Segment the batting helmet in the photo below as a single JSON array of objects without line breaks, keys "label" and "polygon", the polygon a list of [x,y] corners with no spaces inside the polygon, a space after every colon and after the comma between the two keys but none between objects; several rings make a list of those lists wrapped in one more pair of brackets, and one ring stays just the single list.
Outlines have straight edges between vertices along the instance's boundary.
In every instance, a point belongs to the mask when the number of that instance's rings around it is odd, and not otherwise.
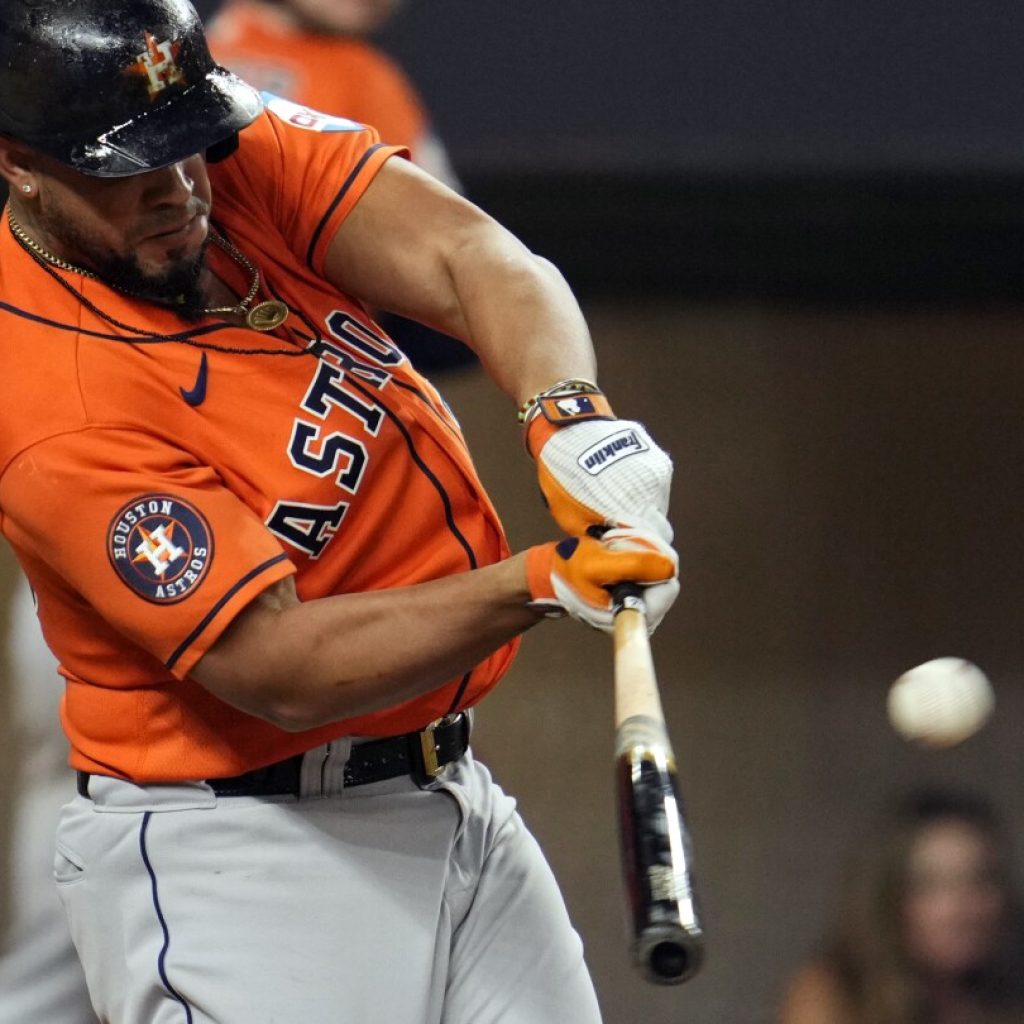
[{"label": "batting helmet", "polygon": [[212,60],[197,12],[187,0],[0,0],[0,132],[22,141],[82,173],[103,177],[120,177],[157,169],[212,148],[211,157],[229,151],[238,133],[258,116],[263,106],[257,92]]}]

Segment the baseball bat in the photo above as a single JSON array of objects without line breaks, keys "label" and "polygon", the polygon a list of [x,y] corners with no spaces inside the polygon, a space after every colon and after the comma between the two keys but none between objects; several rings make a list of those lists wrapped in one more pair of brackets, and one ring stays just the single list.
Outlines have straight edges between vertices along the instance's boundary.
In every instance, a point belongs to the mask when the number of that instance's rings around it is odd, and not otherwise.
[{"label": "baseball bat", "polygon": [[630,918],[631,950],[635,964],[648,980],[660,984],[679,984],[691,978],[700,968],[704,954],[703,935],[692,876],[692,844],[679,792],[675,757],[664,719],[648,634],[641,588],[629,583],[614,588],[614,640],[615,748],[618,814],[623,873]]}]

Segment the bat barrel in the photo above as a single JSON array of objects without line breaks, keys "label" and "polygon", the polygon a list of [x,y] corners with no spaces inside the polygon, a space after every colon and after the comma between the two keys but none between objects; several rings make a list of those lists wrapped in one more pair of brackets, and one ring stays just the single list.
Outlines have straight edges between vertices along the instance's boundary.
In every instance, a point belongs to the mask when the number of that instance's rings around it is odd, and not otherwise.
[{"label": "bat barrel", "polygon": [[[645,744],[632,744],[618,754],[616,761],[619,791],[620,842],[625,886],[629,905],[633,960],[649,980],[663,984],[679,984],[694,976],[703,962],[704,943],[691,872],[692,858],[691,844],[674,781],[674,768],[664,749]],[[649,731],[650,723],[634,723],[633,733]]]}]

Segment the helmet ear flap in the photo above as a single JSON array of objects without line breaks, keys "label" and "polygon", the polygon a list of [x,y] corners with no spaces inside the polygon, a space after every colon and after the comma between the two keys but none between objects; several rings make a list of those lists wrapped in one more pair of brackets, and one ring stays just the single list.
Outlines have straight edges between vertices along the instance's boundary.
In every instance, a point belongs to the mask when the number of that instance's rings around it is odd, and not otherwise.
[{"label": "helmet ear flap", "polygon": [[235,153],[239,147],[240,143],[239,132],[234,132],[233,134],[209,147],[206,151],[206,158],[208,163],[218,163],[227,159]]}]

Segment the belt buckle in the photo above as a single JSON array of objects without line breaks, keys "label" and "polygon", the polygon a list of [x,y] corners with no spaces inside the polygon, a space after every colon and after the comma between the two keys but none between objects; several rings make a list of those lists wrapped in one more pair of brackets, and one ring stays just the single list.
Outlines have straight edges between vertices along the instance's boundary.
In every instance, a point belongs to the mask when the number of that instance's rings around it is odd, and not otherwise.
[{"label": "belt buckle", "polygon": [[443,717],[435,720],[427,725],[419,734],[424,774],[431,778],[436,778],[441,775],[443,769],[438,760],[438,748],[435,739],[435,730],[445,722],[447,718]]}]

